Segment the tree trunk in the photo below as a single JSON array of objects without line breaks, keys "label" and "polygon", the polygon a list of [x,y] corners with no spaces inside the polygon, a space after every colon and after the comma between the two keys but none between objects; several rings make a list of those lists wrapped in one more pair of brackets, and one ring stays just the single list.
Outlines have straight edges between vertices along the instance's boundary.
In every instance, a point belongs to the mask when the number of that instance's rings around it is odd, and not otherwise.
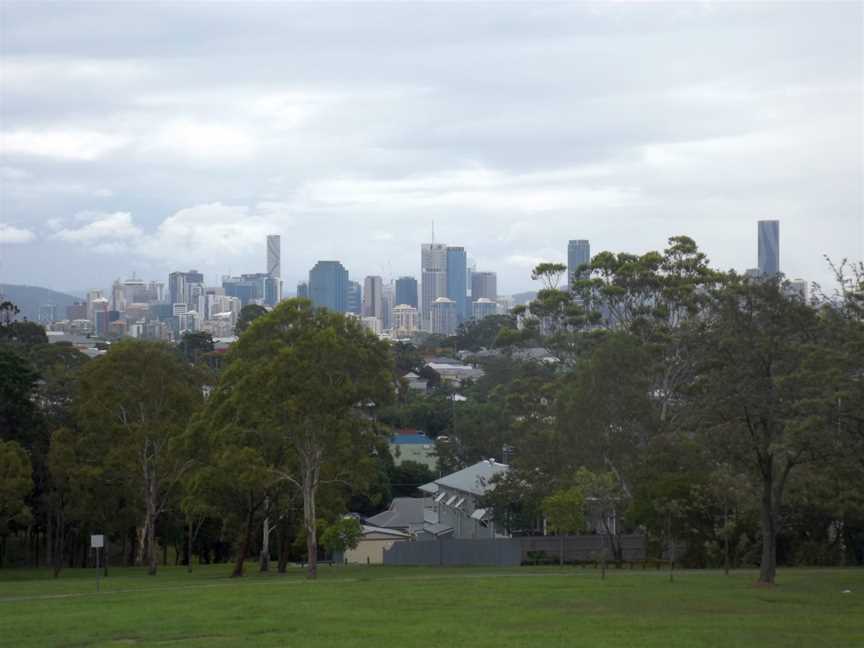
[{"label": "tree trunk", "polygon": [[279,525],[279,534],[278,532],[279,545],[278,573],[282,574],[286,573],[288,560],[288,551],[289,547],[288,538],[288,531],[287,524],[284,520],[280,520]]},{"label": "tree trunk", "polygon": [[192,572],[193,538],[193,523],[191,517],[188,522],[187,531],[187,572],[190,573]]},{"label": "tree trunk", "polygon": [[269,496],[265,498],[264,507],[265,507],[264,514],[262,541],[262,547],[260,555],[259,564],[261,572],[269,572],[270,550],[270,546],[269,542],[271,527],[270,529],[269,515],[270,501],[269,503]]},{"label": "tree trunk", "polygon": [[154,511],[148,509],[147,540],[146,538],[148,565],[148,575],[155,576],[157,572],[157,558],[156,551],[155,528],[156,516]]},{"label": "tree trunk", "polygon": [[775,584],[776,570],[777,515],[774,493],[773,477],[769,471],[768,475],[763,474],[763,491],[761,499],[761,518],[762,550],[760,566],[759,584]]},{"label": "tree trunk", "polygon": [[316,472],[311,468],[305,468],[303,482],[304,523],[307,540],[307,552],[308,556],[307,579],[317,579],[317,537],[316,514],[316,505],[315,498],[317,487],[316,480],[313,473]]},{"label": "tree trunk", "polygon": [[252,495],[250,494],[248,498],[247,517],[240,549],[238,553],[234,569],[230,577],[239,577],[243,576],[244,564],[251,543],[252,529],[254,514]]}]

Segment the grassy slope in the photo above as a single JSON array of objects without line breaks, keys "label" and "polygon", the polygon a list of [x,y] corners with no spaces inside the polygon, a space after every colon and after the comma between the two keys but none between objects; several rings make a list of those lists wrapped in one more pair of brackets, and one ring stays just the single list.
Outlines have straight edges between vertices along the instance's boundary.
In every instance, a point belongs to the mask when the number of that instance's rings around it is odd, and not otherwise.
[{"label": "grassy slope", "polygon": [[831,646],[864,646],[864,570],[789,570],[781,572],[779,587],[769,590],[752,588],[754,573],[678,572],[674,584],[659,572],[612,572],[604,582],[594,570],[543,568],[500,569],[468,568],[463,569],[323,567],[319,582],[306,582],[297,568],[285,576],[254,575],[241,580],[225,580],[226,566],[200,567],[190,576],[180,569],[165,569],[154,579],[137,570],[114,570],[96,595],[93,571],[69,570],[57,582],[46,578],[46,572],[0,570],[0,646],[275,646],[455,646],[485,647],[532,646],[687,646]]}]

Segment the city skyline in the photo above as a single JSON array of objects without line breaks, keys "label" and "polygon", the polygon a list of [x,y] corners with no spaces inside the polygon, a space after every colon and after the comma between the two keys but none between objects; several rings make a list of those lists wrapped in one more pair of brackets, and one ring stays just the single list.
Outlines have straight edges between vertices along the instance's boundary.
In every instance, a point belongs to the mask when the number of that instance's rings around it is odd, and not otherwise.
[{"label": "city skyline", "polygon": [[[643,252],[664,247],[668,237],[683,234],[694,238],[718,269],[753,268],[753,221],[782,219],[783,268],[789,276],[830,283],[823,256],[862,258],[862,84],[860,4],[821,4],[565,5],[508,5],[491,13],[478,5],[333,7],[288,5],[222,6],[206,15],[181,5],[48,5],[12,2],[4,15],[2,162],[0,166],[0,283],[29,284],[80,294],[111,277],[166,277],[171,270],[196,268],[213,284],[222,276],[262,271],[260,240],[269,233],[280,234],[283,283],[294,287],[319,259],[340,259],[356,277],[416,275],[416,247],[428,241],[433,219],[440,239],[466,247],[480,268],[495,269],[502,294],[531,290],[530,269],[539,260],[566,262],[560,240],[590,238],[593,250]],[[161,34],[158,46],[143,35],[151,29]]]}]

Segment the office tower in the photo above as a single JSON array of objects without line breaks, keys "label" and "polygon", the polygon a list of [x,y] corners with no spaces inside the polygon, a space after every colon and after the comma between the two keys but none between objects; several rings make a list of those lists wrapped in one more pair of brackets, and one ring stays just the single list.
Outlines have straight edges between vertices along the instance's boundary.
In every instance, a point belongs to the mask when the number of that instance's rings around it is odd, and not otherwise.
[{"label": "office tower", "polygon": [[757,225],[758,233],[758,266],[761,276],[776,276],[780,271],[779,264],[779,220],[760,220]]},{"label": "office tower", "polygon": [[187,272],[173,272],[169,274],[169,284],[168,284],[170,303],[179,303],[190,304],[192,294],[203,294],[204,286],[204,281],[203,274],[194,269]]},{"label": "office tower", "polygon": [[467,266],[467,259],[464,247],[451,246],[447,248],[447,297],[456,303],[457,320],[460,322],[464,321],[468,316],[468,312],[466,304],[467,300],[466,278]]},{"label": "office tower", "polygon": [[306,281],[302,281],[297,284],[296,296],[299,298],[303,298],[308,299],[309,297],[308,283]]},{"label": "office tower", "polygon": [[485,297],[482,297],[477,300],[473,301],[473,319],[477,320],[481,320],[489,316],[497,313],[497,303]]},{"label": "office tower", "polygon": [[392,310],[392,332],[398,337],[410,336],[418,331],[418,312],[416,307],[405,304],[401,304],[395,306]]},{"label": "office tower", "polygon": [[431,305],[437,298],[447,296],[447,246],[443,244],[430,243],[421,245],[421,312],[422,328],[430,331],[431,321]]},{"label": "office tower", "polygon": [[43,304],[38,306],[38,322],[41,324],[50,324],[57,321],[57,307],[53,304]]},{"label": "office tower", "polygon": [[347,309],[347,296],[349,285],[348,272],[339,261],[327,260],[317,261],[315,266],[309,271],[309,293],[314,306],[321,307],[340,313],[345,313]]},{"label": "office tower", "polygon": [[404,276],[397,279],[395,285],[395,304],[412,306],[416,309],[418,306],[418,288],[417,281],[414,277]]},{"label": "office tower", "polygon": [[496,302],[497,298],[497,275],[493,272],[474,272],[472,275],[472,299],[475,301],[481,298],[486,298]]},{"label": "office tower", "polygon": [[391,282],[384,285],[382,293],[382,304],[383,310],[382,321],[384,331],[389,330],[392,326],[392,309],[397,305],[395,302],[395,285]]},{"label": "office tower", "polygon": [[282,298],[281,259],[281,239],[280,235],[268,235],[266,240],[267,262],[267,274],[272,278],[272,282],[269,284],[267,294],[265,297],[265,303],[272,306],[276,305]]},{"label": "office tower", "polygon": [[453,335],[458,325],[456,305],[455,301],[445,297],[438,297],[432,304],[430,310],[430,332],[434,334],[443,335]]},{"label": "office tower", "polygon": [[[572,285],[573,277],[580,266],[589,264],[591,259],[590,252],[590,244],[588,240],[570,240],[568,244],[567,259],[567,280],[566,284],[568,287]],[[579,279],[587,278],[589,273],[583,272],[579,274]]]},{"label": "office tower", "polygon": [[87,319],[87,304],[84,302],[77,301],[66,307],[66,319],[71,321]]},{"label": "office tower", "polygon": [[367,276],[364,281],[362,300],[363,305],[362,314],[365,317],[375,317],[383,320],[383,279],[379,276]]},{"label": "office tower", "polygon": [[[222,281],[222,286],[225,295],[238,298],[244,306],[250,304],[270,304],[276,294],[275,279],[267,273],[251,273],[241,275],[237,277],[223,276]],[[199,294],[205,294],[203,288]],[[196,288],[193,292],[198,292]]]},{"label": "office tower", "polygon": [[380,335],[382,331],[382,322],[381,318],[376,317],[372,316],[364,316],[360,318],[361,324],[364,328],[376,335]]},{"label": "office tower", "polygon": [[363,293],[361,284],[356,281],[349,281],[346,299],[346,312],[349,313],[360,316],[362,315],[362,301]]},{"label": "office tower", "polygon": [[100,295],[89,302],[92,316],[89,318],[93,323],[93,329],[97,335],[106,335],[108,328],[108,317],[109,303],[108,299],[101,297],[101,290]]},{"label": "office tower", "polygon": [[472,286],[472,276],[475,271],[476,273],[476,262],[473,258],[469,257],[467,258],[466,281],[466,291],[468,292],[469,298],[467,307],[470,309],[470,301],[474,298],[470,293]]}]

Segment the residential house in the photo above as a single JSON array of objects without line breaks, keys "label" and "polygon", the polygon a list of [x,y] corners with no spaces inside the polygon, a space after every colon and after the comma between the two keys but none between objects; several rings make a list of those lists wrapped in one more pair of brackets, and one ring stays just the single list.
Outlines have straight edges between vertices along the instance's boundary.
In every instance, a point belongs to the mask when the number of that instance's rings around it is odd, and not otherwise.
[{"label": "residential house", "polygon": [[437,456],[433,440],[426,436],[424,432],[409,428],[399,430],[390,438],[389,449],[395,465],[399,465],[406,461],[412,461],[423,465],[435,472],[437,468]]}]

